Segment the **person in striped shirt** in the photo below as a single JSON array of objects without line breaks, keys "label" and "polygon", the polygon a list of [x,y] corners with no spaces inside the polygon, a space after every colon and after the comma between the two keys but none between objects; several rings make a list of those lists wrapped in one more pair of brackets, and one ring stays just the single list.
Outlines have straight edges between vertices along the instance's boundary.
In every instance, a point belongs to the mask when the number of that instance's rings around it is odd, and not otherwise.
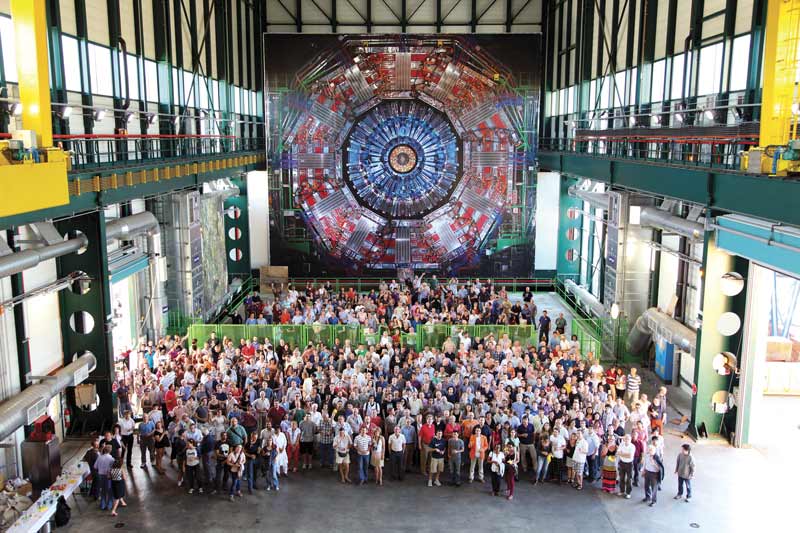
[{"label": "person in striped shirt", "polygon": [[638,373],[636,367],[632,367],[626,379],[626,387],[625,400],[631,405],[635,404],[639,399],[639,392],[641,384],[641,377]]}]

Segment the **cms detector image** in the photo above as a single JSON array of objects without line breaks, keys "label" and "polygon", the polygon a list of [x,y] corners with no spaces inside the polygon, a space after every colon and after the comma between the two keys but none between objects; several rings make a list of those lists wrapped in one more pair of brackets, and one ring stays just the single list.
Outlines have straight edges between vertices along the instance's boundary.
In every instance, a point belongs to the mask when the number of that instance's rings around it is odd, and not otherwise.
[{"label": "cms detector image", "polygon": [[[274,175],[271,189],[272,219],[272,258],[302,253],[331,268],[359,272],[403,268],[460,271],[476,269],[495,254],[518,251],[532,262],[532,225],[535,202],[535,134],[538,111],[535,61],[520,68],[519,50],[538,48],[538,38],[510,36],[477,37],[405,36],[349,36],[317,38],[314,56],[292,69],[291,50],[281,44],[279,37],[266,36],[269,154]],[[515,60],[513,72],[501,59]]]}]

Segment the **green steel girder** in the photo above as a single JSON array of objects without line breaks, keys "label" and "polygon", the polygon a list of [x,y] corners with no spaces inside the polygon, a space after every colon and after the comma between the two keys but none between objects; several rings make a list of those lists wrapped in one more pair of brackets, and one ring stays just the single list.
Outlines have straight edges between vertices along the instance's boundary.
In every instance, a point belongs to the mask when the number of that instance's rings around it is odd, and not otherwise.
[{"label": "green steel girder", "polygon": [[[89,241],[84,253],[64,255],[56,260],[58,276],[62,277],[76,271],[84,272],[91,280],[88,291],[63,290],[59,292],[62,339],[65,365],[87,351],[95,355],[97,362],[96,368],[89,376],[87,383],[95,384],[100,403],[94,411],[88,411],[77,407],[73,388],[66,390],[67,403],[74,414],[72,430],[80,433],[110,429],[115,421],[115,399],[112,386],[115,375],[110,321],[111,317],[110,286],[106,241],[106,227],[104,213],[99,210],[56,223],[59,231],[73,237],[80,231]],[[85,319],[82,313],[89,314],[91,321]]]},{"label": "green steel girder", "polygon": [[800,181],[780,179],[700,167],[688,167],[630,160],[598,157],[566,152],[540,151],[538,156],[541,169],[561,172],[570,175],[604,182],[620,187],[705,205],[715,210],[751,216],[771,221],[800,226],[800,213],[789,199],[800,197]]},{"label": "green steel girder", "polygon": [[[250,246],[248,201],[247,196],[247,179],[236,178],[231,180],[239,189],[239,195],[226,199],[224,205],[226,212],[224,219],[227,266],[229,278],[237,277],[244,278],[251,274]],[[237,219],[230,217],[226,211],[232,207],[239,208],[240,215]],[[231,238],[231,229],[240,231],[238,240]],[[240,250],[240,255],[239,259],[232,258],[231,254],[234,250]]]},{"label": "green steel girder", "polygon": [[[70,196],[70,204],[6,217],[0,217],[0,230],[48,219],[57,219],[73,216],[80,213],[101,209],[107,206],[126,201],[164,194],[178,190],[197,187],[206,182],[250,171],[264,169],[264,162],[237,166],[228,168],[130,186],[120,185],[119,188],[99,191],[88,191],[82,194]],[[87,181],[98,176],[107,176],[116,172],[121,180],[125,172],[136,172],[147,169],[161,168],[201,161],[204,159],[192,158],[191,161],[178,159],[162,160],[158,163],[133,167],[127,166],[121,169],[108,168],[99,173],[96,168],[94,172],[86,171],[70,174],[70,182],[79,179]],[[236,156],[261,155],[261,152],[235,152]]]}]

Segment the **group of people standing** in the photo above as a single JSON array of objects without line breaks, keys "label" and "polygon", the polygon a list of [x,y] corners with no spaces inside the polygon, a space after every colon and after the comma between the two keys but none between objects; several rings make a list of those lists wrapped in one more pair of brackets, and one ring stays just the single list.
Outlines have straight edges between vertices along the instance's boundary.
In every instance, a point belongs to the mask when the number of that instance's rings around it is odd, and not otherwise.
[{"label": "group of people standing", "polygon": [[[628,497],[642,479],[647,501],[653,506],[666,472],[663,431],[666,415],[666,388],[661,388],[651,401],[641,390],[642,380],[635,368],[610,367],[607,371],[593,353],[580,353],[578,342],[564,340],[563,323],[557,323],[557,336],[540,327],[538,339],[526,344],[502,334],[473,338],[458,328],[459,320],[453,320],[453,334],[440,346],[420,350],[396,340],[372,345],[336,341],[333,345],[292,346],[282,340],[217,338],[214,334],[204,340],[167,337],[141,347],[138,368],[125,368],[116,387],[122,416],[115,430],[96,442],[97,458],[91,462],[104,508],[105,480],[111,475],[99,457],[109,455],[130,467],[135,437],[141,451],[141,466],[163,474],[166,459],[178,471],[178,484],[191,493],[222,493],[232,500],[242,496],[243,482],[249,492],[260,489],[279,492],[283,478],[320,467],[335,471],[340,484],[403,482],[412,471],[423,475],[428,487],[491,481],[491,493],[513,499],[517,481],[567,483],[579,491],[600,480],[602,490]],[[424,307],[471,310],[470,299],[498,302],[497,312],[518,305],[487,282],[481,288],[440,285],[434,290],[424,284],[386,288],[388,299],[374,298],[382,316],[393,317],[398,308]],[[287,304],[302,316],[337,306],[340,300],[323,287],[309,287],[306,292],[293,294]],[[695,464],[687,444],[676,459],[681,491],[689,501]],[[483,307],[491,321],[493,304]],[[142,417],[136,428],[132,413]]]}]

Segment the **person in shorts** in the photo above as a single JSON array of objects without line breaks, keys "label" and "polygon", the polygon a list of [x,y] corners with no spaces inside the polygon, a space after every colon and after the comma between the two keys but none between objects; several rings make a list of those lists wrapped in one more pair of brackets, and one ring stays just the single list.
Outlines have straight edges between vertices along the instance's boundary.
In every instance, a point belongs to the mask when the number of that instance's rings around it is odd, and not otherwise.
[{"label": "person in shorts", "polygon": [[350,454],[349,452],[353,441],[342,426],[334,440],[333,445],[335,456],[335,464],[337,465],[340,476],[340,482],[345,483],[352,483],[349,476],[350,462]]},{"label": "person in shorts", "polygon": [[430,466],[428,476],[428,486],[431,487],[434,485],[441,487],[440,476],[444,469],[444,458],[447,444],[443,437],[443,431],[437,428],[434,438],[429,442],[430,456]]}]

